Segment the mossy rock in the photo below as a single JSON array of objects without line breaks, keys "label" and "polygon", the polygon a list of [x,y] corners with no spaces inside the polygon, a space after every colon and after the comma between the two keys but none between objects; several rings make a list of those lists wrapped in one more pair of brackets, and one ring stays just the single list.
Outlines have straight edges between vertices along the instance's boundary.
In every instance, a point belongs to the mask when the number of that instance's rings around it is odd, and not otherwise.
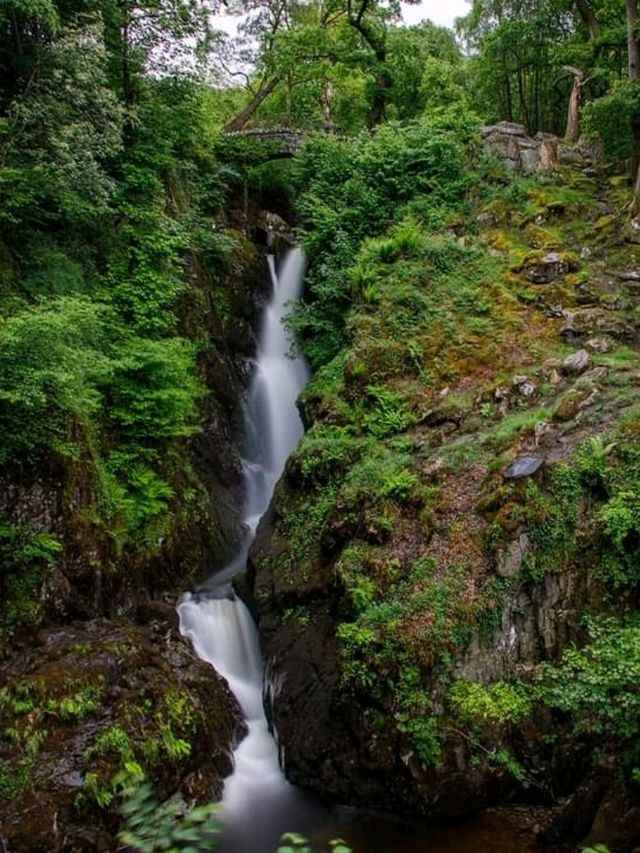
[{"label": "mossy rock", "polygon": [[561,241],[550,231],[537,225],[531,223],[526,226],[524,233],[525,242],[534,249],[540,249],[548,251],[560,249],[562,245]]},{"label": "mossy rock", "polygon": [[512,271],[521,273],[527,281],[533,284],[547,284],[565,278],[569,273],[577,271],[581,266],[580,259],[573,253],[566,251],[558,252],[554,251],[548,252],[544,250],[535,250],[528,253],[516,264],[512,267]]},{"label": "mossy rock", "polygon": [[[160,606],[148,610],[149,624],[142,628],[117,620],[99,620],[41,632],[36,647],[25,650],[1,671],[4,687],[0,693],[0,823],[10,850],[115,850],[119,819],[114,777],[126,764],[139,766],[155,784],[162,799],[179,792],[188,800],[204,803],[221,794],[223,779],[231,770],[230,750],[244,730],[236,700],[211,668],[199,660],[179,634],[173,607]],[[57,825],[60,843],[51,837],[52,827]]]},{"label": "mossy rock", "polygon": [[594,224],[593,228],[596,234],[600,238],[605,238],[616,233],[618,229],[618,220],[616,216],[612,214],[608,214],[599,217]]}]

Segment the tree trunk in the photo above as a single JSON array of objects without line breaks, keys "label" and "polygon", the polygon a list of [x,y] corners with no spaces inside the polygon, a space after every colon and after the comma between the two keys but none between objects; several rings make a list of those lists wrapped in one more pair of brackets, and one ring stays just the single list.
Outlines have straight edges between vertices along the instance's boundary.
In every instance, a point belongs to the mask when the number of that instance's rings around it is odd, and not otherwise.
[{"label": "tree trunk", "polygon": [[567,121],[565,136],[566,141],[571,144],[575,144],[578,140],[580,135],[580,110],[581,106],[582,90],[585,84],[585,74],[582,70],[567,66],[564,66],[564,70],[573,75],[573,84],[569,102]]},{"label": "tree trunk", "polygon": [[[640,51],[637,34],[638,10],[638,0],[626,0],[627,31],[628,63],[629,80],[634,81],[640,80]],[[631,127],[635,142],[634,154],[631,160],[631,175],[634,182],[634,193],[630,211],[632,216],[636,216],[640,210],[640,123],[636,119]]]},{"label": "tree trunk", "polygon": [[628,60],[629,78],[632,80],[640,79],[640,50],[638,42],[637,33],[638,9],[637,0],[626,0],[627,32]]},{"label": "tree trunk", "polygon": [[391,85],[390,77],[386,71],[381,71],[376,78],[376,90],[372,102],[370,117],[370,127],[376,127],[384,121],[386,114],[386,106]]},{"label": "tree trunk", "polygon": [[260,106],[273,91],[279,82],[279,77],[272,77],[270,78],[265,78],[261,83],[257,91],[250,100],[248,104],[229,121],[223,129],[225,133],[242,131]]},{"label": "tree trunk", "polygon": [[594,39],[598,37],[600,33],[599,24],[588,1],[589,0],[576,0],[576,6],[582,19],[589,31],[590,39]]},{"label": "tree trunk", "polygon": [[332,111],[332,105],[334,97],[334,89],[331,81],[326,81],[323,87],[320,97],[323,115],[323,120],[326,127],[329,128],[334,126]]}]

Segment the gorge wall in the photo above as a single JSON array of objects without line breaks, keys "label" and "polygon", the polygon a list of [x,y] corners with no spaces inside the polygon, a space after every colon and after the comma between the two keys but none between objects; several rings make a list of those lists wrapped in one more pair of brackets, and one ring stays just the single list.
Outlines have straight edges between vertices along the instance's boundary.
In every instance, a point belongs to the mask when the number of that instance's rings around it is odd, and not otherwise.
[{"label": "gorge wall", "polygon": [[[637,242],[625,222],[625,180],[585,176],[583,162],[549,177],[510,180],[494,168],[464,214],[446,213],[445,228],[434,235],[414,212],[396,214],[390,227],[356,246],[343,274],[352,287],[344,336],[311,381],[300,402],[309,431],[290,462],[252,553],[254,587],[271,690],[270,706],[289,779],[335,802],[429,817],[460,817],[484,806],[516,802],[548,806],[539,839],[554,850],[585,840],[608,843],[614,851],[632,850],[640,832],[632,734],[638,727],[632,675],[638,650],[635,503],[637,492],[638,359]],[[309,241],[321,254],[311,261],[312,311],[330,297],[327,231],[316,236],[309,218]],[[357,175],[358,155],[372,162],[378,142],[350,160]]]},{"label": "gorge wall", "polygon": [[52,455],[44,465],[4,465],[1,475],[0,516],[5,534],[3,559],[15,559],[18,570],[12,583],[11,564],[5,565],[0,641],[0,764],[0,836],[6,850],[112,850],[117,846],[119,774],[128,766],[150,777],[161,800],[179,794],[186,803],[207,803],[221,796],[223,779],[232,769],[231,750],[246,731],[236,699],[211,667],[199,661],[187,641],[180,636],[174,604],[183,591],[226,563],[243,535],[240,407],[255,346],[254,332],[269,285],[266,259],[260,248],[236,231],[230,231],[235,245],[223,269],[210,269],[194,254],[185,268],[186,283],[177,313],[181,333],[187,340],[207,342],[200,352],[198,368],[206,396],[202,397],[198,430],[175,443],[163,466],[172,489],[167,507],[160,505],[169,520],[152,536],[119,544],[116,525],[105,526],[100,471],[88,445],[79,459]]}]

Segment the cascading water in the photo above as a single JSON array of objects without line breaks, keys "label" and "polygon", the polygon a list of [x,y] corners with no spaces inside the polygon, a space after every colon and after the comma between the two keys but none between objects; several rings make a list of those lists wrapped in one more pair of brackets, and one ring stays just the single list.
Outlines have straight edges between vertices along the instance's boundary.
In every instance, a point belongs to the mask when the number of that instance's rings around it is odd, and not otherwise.
[{"label": "cascading water", "polygon": [[[263,707],[263,667],[256,627],[246,607],[233,591],[230,579],[245,568],[247,555],[260,518],[269,505],[274,488],[283,471],[288,457],[302,437],[303,428],[295,402],[309,376],[304,359],[291,357],[292,343],[284,322],[291,301],[300,297],[306,260],[300,249],[289,251],[278,276],[273,256],[268,258],[274,292],[264,312],[254,376],[250,387],[246,418],[245,458],[243,464],[245,487],[244,515],[247,531],[243,545],[232,562],[212,579],[207,592],[185,595],[178,608],[181,632],[191,640],[199,657],[213,665],[227,680],[245,715],[248,733],[235,752],[235,769],[226,781],[223,794],[223,823],[222,850],[231,853],[265,853],[274,849],[283,830],[300,828],[308,809],[300,793],[287,783],[279,766],[277,745],[269,730]],[[296,815],[296,826],[291,825],[292,815]]]},{"label": "cascading water", "polygon": [[263,705],[263,667],[256,627],[245,605],[235,595],[230,580],[245,568],[247,557],[259,520],[269,505],[274,488],[288,458],[304,432],[295,401],[309,376],[304,361],[290,357],[291,343],[284,324],[288,303],[300,295],[304,266],[304,255],[296,249],[289,253],[278,276],[273,257],[269,261],[274,291],[263,317],[257,362],[246,411],[246,437],[244,465],[246,537],[235,558],[209,581],[206,591],[185,595],[178,608],[182,633],[191,640],[198,655],[226,678],[245,715],[248,733],[234,753],[235,771],[226,779],[223,795],[221,853],[273,853],[282,833],[288,830],[305,832],[324,850],[329,840],[343,834],[359,853],[475,853],[479,851],[532,853],[539,847],[502,822],[500,816],[488,814],[452,827],[411,825],[403,821],[364,814],[355,810],[326,811],[287,782],[279,766],[277,745],[268,728]]}]

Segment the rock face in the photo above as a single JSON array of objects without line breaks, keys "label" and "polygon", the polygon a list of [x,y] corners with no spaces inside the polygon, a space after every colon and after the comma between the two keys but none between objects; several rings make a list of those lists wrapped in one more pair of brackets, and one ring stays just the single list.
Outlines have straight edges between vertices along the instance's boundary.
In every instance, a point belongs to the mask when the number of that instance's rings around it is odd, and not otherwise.
[{"label": "rock face", "polygon": [[481,129],[483,146],[501,161],[509,170],[528,174],[550,172],[556,171],[560,165],[592,170],[597,164],[600,154],[597,144],[590,141],[581,141],[575,145],[568,145],[550,134],[538,133],[534,139],[528,135],[523,125],[505,121]]},{"label": "rock face", "polygon": [[[483,146],[503,162],[506,167],[513,171],[520,171],[530,175],[538,170],[540,165],[540,141],[533,139],[527,135],[524,126],[514,123],[504,121],[495,125],[482,128]],[[554,159],[553,154],[546,159],[552,169]]]},{"label": "rock face", "polygon": [[530,548],[530,544],[528,536],[523,533],[518,538],[508,545],[506,549],[499,554],[496,571],[499,576],[505,578],[511,578],[517,575]]},{"label": "rock face", "polygon": [[15,732],[11,741],[0,741],[0,765],[13,770],[0,772],[0,822],[4,846],[11,851],[110,851],[119,848],[113,836],[118,822],[98,804],[117,804],[111,779],[126,763],[135,761],[154,778],[161,799],[179,792],[187,802],[207,802],[221,794],[223,778],[232,770],[230,749],[246,731],[236,702],[226,685],[207,664],[201,663],[178,633],[174,608],[157,606],[146,613],[146,625],[134,626],[122,620],[100,620],[41,631],[34,646],[25,650],[0,670],[4,690],[0,704],[0,725]]},{"label": "rock face", "polygon": [[[516,794],[519,785],[506,773],[481,760],[470,762],[469,755],[455,737],[445,743],[438,768],[426,768],[402,728],[380,723],[394,713],[392,708],[372,703],[369,696],[344,690],[340,674],[340,654],[335,635],[335,615],[340,609],[338,592],[329,585],[321,589],[315,584],[282,585],[261,561],[255,591],[262,606],[261,633],[267,665],[279,686],[271,698],[271,712],[279,737],[288,779],[335,802],[376,808],[382,802],[386,811],[434,817],[452,817],[467,814],[495,802],[503,802]],[[541,587],[518,586],[503,609],[501,621],[489,644],[480,634],[474,634],[457,666],[458,676],[483,682],[507,676],[520,661],[537,662],[547,654],[555,656],[568,640],[579,635],[582,603],[588,599],[585,575],[579,572],[547,579]],[[584,772],[586,757],[581,751],[567,752],[556,764],[558,792],[569,793]],[[523,729],[515,738],[515,752],[545,754],[544,725],[535,730]],[[520,536],[503,561],[501,575],[508,578],[516,574],[528,549],[526,536]],[[304,608],[309,615],[304,626],[282,622],[282,609]],[[436,674],[429,690],[438,695]]]},{"label": "rock face", "polygon": [[[348,315],[353,344],[305,393],[302,404],[310,431],[288,467],[252,553],[253,582],[266,661],[275,686],[269,703],[289,778],[335,802],[447,818],[513,800],[556,806],[562,814],[548,841],[582,840],[609,817],[610,799],[604,795],[621,752],[594,763],[594,739],[584,736],[561,688],[561,705],[539,699],[538,687],[550,671],[562,686],[573,683],[565,652],[593,642],[582,615],[609,620],[637,606],[637,583],[620,593],[604,579],[611,543],[605,521],[614,483],[624,483],[640,427],[633,408],[640,399],[637,352],[620,341],[638,339],[638,304],[628,287],[637,254],[605,227],[586,252],[579,242],[588,226],[599,221],[607,194],[566,170],[555,182],[547,179],[525,196],[528,207],[492,202],[476,220],[483,248],[500,247],[493,259],[502,290],[491,304],[491,324],[460,343],[452,333],[465,322],[464,310],[449,318],[452,339],[402,309],[385,266],[379,277],[389,289],[383,304]],[[403,358],[406,328],[420,339],[429,383],[418,380]],[[523,166],[520,130],[510,127],[492,135],[516,169]],[[388,408],[402,398],[414,417],[387,427]],[[384,406],[374,408],[368,383],[372,375],[389,393]],[[530,712],[501,721],[528,691],[536,692]],[[627,788],[616,801],[615,823],[637,794]],[[445,311],[440,291],[430,306],[441,324]],[[500,337],[500,318],[512,311],[517,320]],[[623,822],[626,853],[636,831]],[[531,773],[533,785],[514,778],[520,767]],[[489,756],[512,757],[516,773]],[[406,298],[411,276],[403,272],[400,298]],[[576,203],[566,201],[567,186],[579,192]],[[566,340],[581,341],[567,360]],[[612,266],[624,270],[619,276],[603,272]],[[522,256],[523,237],[531,252]]]},{"label": "rock face", "polygon": [[245,732],[236,700],[211,667],[198,661],[177,630],[175,601],[186,588],[228,561],[244,532],[241,524],[242,474],[238,450],[238,415],[250,358],[254,353],[258,310],[270,284],[265,259],[243,236],[237,234],[233,273],[225,284],[230,316],[221,317],[208,273],[192,258],[185,272],[190,284],[178,309],[181,335],[189,339],[207,338],[210,343],[199,364],[201,379],[209,391],[202,403],[201,429],[175,449],[175,471],[167,472],[174,494],[161,535],[133,538],[123,547],[95,507],[105,498],[93,458],[49,459],[35,468],[5,466],[0,472],[0,530],[18,531],[16,545],[34,556],[28,572],[16,573],[17,583],[0,573],[0,723],[0,847],[13,851],[115,850],[119,822],[112,780],[130,762],[143,768],[161,799],[179,793],[188,804],[210,802],[221,794],[223,779],[232,770],[231,749]]}]

